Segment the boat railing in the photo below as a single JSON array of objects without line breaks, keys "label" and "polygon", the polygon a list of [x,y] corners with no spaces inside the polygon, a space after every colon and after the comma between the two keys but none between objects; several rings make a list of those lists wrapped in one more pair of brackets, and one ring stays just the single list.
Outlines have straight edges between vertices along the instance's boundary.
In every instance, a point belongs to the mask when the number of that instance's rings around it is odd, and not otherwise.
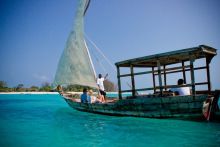
[{"label": "boat railing", "polygon": [[[190,71],[190,65],[185,65],[187,66],[175,67],[163,69],[160,70],[161,72],[160,74],[168,74],[181,72],[183,71],[183,67],[185,72],[188,71]],[[159,70],[153,70],[155,71],[149,71],[139,72],[131,74],[123,74],[118,77],[128,77],[132,75],[135,75],[133,76],[138,75],[149,74],[154,73],[154,75],[158,75],[159,73]],[[203,66],[201,67],[194,67],[194,71],[197,70],[206,69],[207,67],[208,66]],[[165,73],[164,71],[165,69]]]},{"label": "boat railing", "polygon": [[[159,89],[162,87],[164,89],[164,92],[169,91],[171,91],[172,88],[186,87],[190,87],[194,84],[185,84],[183,85],[171,85],[161,86],[161,87],[159,86],[151,87],[147,88],[143,88],[135,89],[136,92],[144,91],[148,91],[152,90]],[[199,91],[196,91],[196,94],[207,94],[211,93],[207,90],[203,90]],[[209,82],[201,82],[200,83],[196,83],[193,85],[205,85]],[[127,92],[132,92],[132,90],[123,90],[121,91],[122,93]]]},{"label": "boat railing", "polygon": [[176,92],[168,91],[163,91],[162,96],[158,90],[156,93],[148,94],[139,94],[135,96],[129,96],[122,98],[125,99],[132,99],[147,98],[154,98],[165,97],[163,98],[168,97],[168,98],[175,97],[179,97],[186,98],[186,96],[193,96],[191,97],[197,96],[197,97],[205,95],[208,97],[206,98],[210,98],[214,96],[215,95],[214,93],[210,95],[211,94],[207,92],[209,91],[200,91],[197,93],[195,94],[197,95],[192,95],[192,93],[189,95],[182,95],[182,96],[175,93]]},{"label": "boat railing", "polygon": [[[168,88],[172,88],[185,87],[189,87],[193,85],[191,84],[186,84],[184,85],[172,85],[160,86],[162,87],[158,86],[153,87],[149,88],[145,88],[135,89],[135,91],[145,91],[149,90],[160,89],[161,87],[165,89]],[[132,90],[123,90],[120,92],[132,92]]]}]

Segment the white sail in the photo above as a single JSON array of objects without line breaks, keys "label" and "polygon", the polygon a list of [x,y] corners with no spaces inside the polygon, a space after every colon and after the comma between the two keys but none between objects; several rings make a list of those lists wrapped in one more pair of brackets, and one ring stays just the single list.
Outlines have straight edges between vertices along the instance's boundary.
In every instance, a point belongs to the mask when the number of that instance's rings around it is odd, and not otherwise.
[{"label": "white sail", "polygon": [[86,86],[93,87],[97,88],[95,77],[95,74],[92,62],[91,63],[89,52],[88,52],[84,37],[84,15],[87,9],[89,4],[89,0],[79,0],[78,8],[77,10],[73,29],[70,33],[67,41],[66,46],[62,54],[58,64],[57,70],[54,81],[54,85],[81,85]]}]

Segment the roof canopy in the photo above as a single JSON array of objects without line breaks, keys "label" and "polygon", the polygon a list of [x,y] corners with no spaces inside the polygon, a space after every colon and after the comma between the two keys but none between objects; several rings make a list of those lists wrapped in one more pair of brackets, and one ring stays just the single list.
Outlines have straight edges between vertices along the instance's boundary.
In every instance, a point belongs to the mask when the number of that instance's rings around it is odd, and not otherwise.
[{"label": "roof canopy", "polygon": [[163,53],[147,56],[141,57],[123,61],[115,63],[116,66],[123,67],[130,67],[130,65],[133,65],[133,67],[155,67],[157,66],[157,62],[158,60],[160,61],[160,65],[166,65],[179,63],[183,61],[189,61],[193,59],[207,58],[209,63],[215,55],[217,55],[217,50],[211,47],[204,45],[199,45],[201,46],[190,48],[184,49]]}]

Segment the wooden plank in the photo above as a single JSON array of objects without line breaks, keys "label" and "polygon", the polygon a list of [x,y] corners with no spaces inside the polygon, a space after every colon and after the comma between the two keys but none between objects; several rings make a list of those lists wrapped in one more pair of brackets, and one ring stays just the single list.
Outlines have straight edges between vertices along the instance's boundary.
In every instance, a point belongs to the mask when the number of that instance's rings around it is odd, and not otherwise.
[{"label": "wooden plank", "polygon": [[209,63],[207,57],[206,58],[206,70],[207,76],[208,88],[209,94],[211,91],[211,87],[210,76]]},{"label": "wooden plank", "polygon": [[158,75],[159,84],[160,90],[160,94],[162,95],[163,88],[162,87],[162,81],[161,72],[161,68],[160,61],[158,59],[157,61]]},{"label": "wooden plank", "polygon": [[120,69],[118,65],[117,67],[117,71],[118,85],[118,89],[119,99],[122,99],[121,89],[121,85],[120,74]]},{"label": "wooden plank", "polygon": [[190,69],[191,73],[190,71],[191,75],[191,80],[192,90],[192,94],[195,95],[195,79],[194,70],[194,66],[193,62],[194,64],[194,59],[191,59],[190,62]]},{"label": "wooden plank", "polygon": [[132,75],[130,74],[122,74],[124,75],[119,75],[119,77],[128,77]]},{"label": "wooden plank", "polygon": [[156,92],[155,86],[156,88],[155,79],[155,72],[154,74],[155,70],[154,72],[154,67],[152,67],[152,74],[153,80],[153,84],[154,90],[153,88],[155,94]]},{"label": "wooden plank", "polygon": [[166,74],[166,65],[163,66],[164,78],[164,86],[165,90],[167,90],[166,85],[167,87]]},{"label": "wooden plank", "polygon": [[[176,67],[174,68],[169,68],[165,71],[167,71],[166,74],[176,73],[181,72],[183,72],[183,70],[179,68],[183,68],[181,67]],[[203,67],[198,67],[194,68],[194,72],[196,70],[206,69],[206,66],[201,66]],[[189,65],[185,66],[184,65],[185,71],[185,72],[188,71],[190,71],[190,67],[189,69],[187,68],[191,66]],[[164,74],[164,72],[161,72],[161,74]],[[158,73],[154,74],[157,75],[158,75]],[[178,70],[179,69],[181,70]]]},{"label": "wooden plank", "polygon": [[184,83],[186,83],[186,79],[185,66],[184,61],[182,61],[182,70]]},{"label": "wooden plank", "polygon": [[[184,67],[181,66],[178,67],[166,68],[165,72],[166,70],[166,74],[174,73],[178,72],[182,72],[183,70],[181,69]],[[185,69],[187,69],[191,67],[188,65],[186,66],[184,66]],[[164,74],[164,71],[162,71],[161,74]],[[158,75],[158,73],[155,74]],[[157,72],[156,70],[155,72]],[[163,68],[163,70],[164,70],[164,69]]]},{"label": "wooden plank", "polygon": [[131,64],[130,69],[131,75],[132,89],[132,96],[135,97],[135,86],[134,73],[133,66]]},{"label": "wooden plank", "polygon": [[[151,71],[147,71],[143,72],[133,73],[134,76],[137,75],[150,74],[153,72]],[[133,76],[130,74],[122,74],[124,75],[120,75],[120,77],[124,77]]]},{"label": "wooden plank", "polygon": [[195,83],[195,85],[207,85],[209,83],[207,82],[202,82],[198,83]]}]

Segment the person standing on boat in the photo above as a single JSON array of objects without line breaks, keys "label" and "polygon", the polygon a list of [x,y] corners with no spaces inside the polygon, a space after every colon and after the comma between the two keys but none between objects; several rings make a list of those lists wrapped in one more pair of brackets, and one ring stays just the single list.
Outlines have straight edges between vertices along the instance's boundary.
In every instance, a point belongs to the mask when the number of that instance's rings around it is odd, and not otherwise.
[{"label": "person standing on boat", "polygon": [[87,90],[85,87],[83,90],[83,94],[81,96],[81,103],[91,103],[91,97],[87,94]]},{"label": "person standing on boat", "polygon": [[97,86],[98,84],[100,94],[104,96],[104,100],[106,101],[106,94],[104,86],[104,80],[107,78],[108,74],[106,74],[104,78],[103,78],[101,74],[100,73],[97,79]]}]

